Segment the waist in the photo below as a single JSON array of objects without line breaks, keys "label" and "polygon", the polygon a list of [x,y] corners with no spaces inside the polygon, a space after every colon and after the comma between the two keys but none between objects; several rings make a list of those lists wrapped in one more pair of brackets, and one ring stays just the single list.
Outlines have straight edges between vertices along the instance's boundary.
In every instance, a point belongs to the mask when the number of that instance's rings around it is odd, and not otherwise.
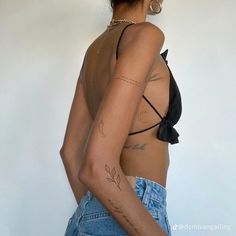
[{"label": "waist", "polygon": [[165,205],[167,192],[166,187],[165,187],[159,183],[150,179],[140,176],[135,176],[125,175],[126,178],[134,190],[139,196],[143,201],[145,204],[145,198],[149,199],[155,200],[161,202]]},{"label": "waist", "polygon": [[153,186],[163,189],[163,191],[166,191],[166,187],[159,183],[155,181],[141,176],[137,176],[125,175],[126,178],[134,190],[136,185],[137,180],[140,180],[145,181],[149,183]]},{"label": "waist", "polygon": [[[125,175],[125,176],[137,195],[137,197],[141,200],[143,204],[147,206],[150,204],[158,205],[160,210],[161,209],[165,209],[166,205],[166,198],[167,192],[166,188],[162,185],[150,179],[144,177],[138,176],[131,176]],[[81,199],[83,199],[94,200],[91,202],[99,202],[92,192],[88,191],[86,193]],[[80,202],[79,205],[81,204]]]},{"label": "waist", "polygon": [[169,165],[169,155],[168,150],[164,149],[163,151],[162,149],[157,152],[153,149],[148,148],[147,150],[137,151],[129,151],[123,152],[120,158],[120,164],[123,171],[126,176],[133,176],[132,178],[136,176],[142,176],[162,185],[164,187],[166,186],[166,182]]}]

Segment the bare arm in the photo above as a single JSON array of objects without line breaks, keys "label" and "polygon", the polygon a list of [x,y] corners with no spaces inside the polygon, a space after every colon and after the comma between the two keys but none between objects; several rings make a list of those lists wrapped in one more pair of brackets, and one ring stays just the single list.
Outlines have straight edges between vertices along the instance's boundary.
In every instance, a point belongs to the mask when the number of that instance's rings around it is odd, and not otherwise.
[{"label": "bare arm", "polygon": [[164,36],[160,30],[150,23],[146,22],[136,26],[134,25],[129,27],[139,27],[130,29],[129,34],[133,33],[132,40],[128,40],[121,52],[110,82],[102,100],[93,124],[87,147],[83,164],[79,176],[81,180],[96,197],[101,201],[111,214],[126,231],[130,236],[164,236],[166,234],[156,222],[138,198],[130,185],[123,172],[120,165],[120,155],[133,121],[139,103],[147,83],[147,79],[153,65],[155,57],[160,51],[164,41]]},{"label": "bare arm", "polygon": [[73,155],[67,156],[66,155],[62,153],[64,151],[60,152],[62,159],[62,160],[66,173],[68,180],[72,190],[74,197],[78,204],[81,198],[85,193],[88,190],[85,184],[81,182],[78,178],[79,169],[80,169],[82,163],[81,163],[79,158],[83,155],[79,154],[77,157],[77,155]]},{"label": "bare arm", "polygon": [[68,180],[72,190],[74,197],[78,204],[81,198],[88,189],[87,188],[78,178],[77,176],[78,176],[79,169],[81,164],[79,164],[76,157],[75,157],[70,160],[70,161],[66,158],[62,158],[63,163],[66,173]]},{"label": "bare arm", "polygon": [[67,125],[64,139],[63,144],[60,150],[60,154],[62,159],[69,182],[76,200],[78,203],[80,200],[82,195],[87,191],[87,187],[78,179],[78,173],[83,161],[84,151],[89,131],[93,121],[90,114],[83,91],[83,87],[81,81],[83,76],[82,71],[83,66],[82,66],[78,80],[71,108]]}]

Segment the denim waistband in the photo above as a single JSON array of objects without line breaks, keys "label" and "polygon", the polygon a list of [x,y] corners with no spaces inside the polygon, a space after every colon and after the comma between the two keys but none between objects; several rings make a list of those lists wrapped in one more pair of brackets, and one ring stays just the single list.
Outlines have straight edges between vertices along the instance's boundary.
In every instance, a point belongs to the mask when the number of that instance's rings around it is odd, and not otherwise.
[{"label": "denim waistband", "polygon": [[[142,202],[146,208],[155,219],[160,221],[157,221],[163,225],[164,225],[164,219],[167,219],[166,212],[166,196],[167,192],[165,187],[158,183],[152,180],[139,176],[135,176],[134,182],[132,182],[132,186],[138,197]],[[71,225],[71,228],[68,228],[68,235],[72,235],[71,232],[79,232],[83,224],[79,224],[85,220],[95,215],[104,216],[108,216],[108,212],[104,207],[102,203],[100,203],[93,193],[88,190],[81,198],[73,215],[70,219],[69,225]]]},{"label": "denim waistband", "polygon": [[[154,181],[144,177],[139,176],[135,176],[135,184],[134,189],[137,194],[142,198],[142,202],[146,204],[147,204],[149,199],[156,200],[163,204],[165,207],[166,205],[166,201],[167,191],[165,187],[158,183]],[[93,197],[94,196],[93,193],[88,190],[83,197],[85,197],[90,201]]]},{"label": "denim waistband", "polygon": [[[148,205],[149,200],[154,200],[161,204],[160,206],[165,212],[166,208],[166,200],[167,192],[165,187],[158,183],[152,180],[139,176],[135,176],[135,182],[134,191],[135,191],[137,195],[141,200],[144,205]],[[74,214],[75,214],[76,218],[80,219],[82,216],[86,205],[92,200],[94,196],[93,193],[88,190],[81,198],[79,203],[77,209]]]},{"label": "denim waistband", "polygon": [[166,203],[167,191],[165,187],[158,183],[152,180],[148,179],[144,177],[138,176],[134,176],[136,177],[135,184],[135,192],[141,197],[142,201],[144,204],[148,204],[149,199],[158,201],[159,202],[165,207],[166,207]]}]

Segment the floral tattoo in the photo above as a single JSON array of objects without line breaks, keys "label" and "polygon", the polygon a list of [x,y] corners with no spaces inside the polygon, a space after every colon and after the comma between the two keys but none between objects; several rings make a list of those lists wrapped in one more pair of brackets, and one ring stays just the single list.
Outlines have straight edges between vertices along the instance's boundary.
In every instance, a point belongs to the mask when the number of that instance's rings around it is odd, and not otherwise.
[{"label": "floral tattoo", "polygon": [[114,166],[111,171],[110,167],[106,164],[105,165],[105,170],[109,175],[109,177],[105,178],[110,182],[114,182],[117,187],[121,190],[120,185],[120,177],[118,173],[117,172],[117,176],[114,175],[116,175],[116,171]]}]

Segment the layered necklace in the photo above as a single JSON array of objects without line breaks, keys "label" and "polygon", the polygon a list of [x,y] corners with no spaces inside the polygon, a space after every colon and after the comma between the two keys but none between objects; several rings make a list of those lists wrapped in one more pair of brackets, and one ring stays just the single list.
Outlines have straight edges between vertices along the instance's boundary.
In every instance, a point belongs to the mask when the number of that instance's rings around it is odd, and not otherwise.
[{"label": "layered necklace", "polygon": [[135,23],[138,23],[132,20],[124,19],[113,19],[111,20],[109,25],[107,25],[107,29],[109,32],[112,28],[112,27],[124,22],[129,23],[137,24]]}]

